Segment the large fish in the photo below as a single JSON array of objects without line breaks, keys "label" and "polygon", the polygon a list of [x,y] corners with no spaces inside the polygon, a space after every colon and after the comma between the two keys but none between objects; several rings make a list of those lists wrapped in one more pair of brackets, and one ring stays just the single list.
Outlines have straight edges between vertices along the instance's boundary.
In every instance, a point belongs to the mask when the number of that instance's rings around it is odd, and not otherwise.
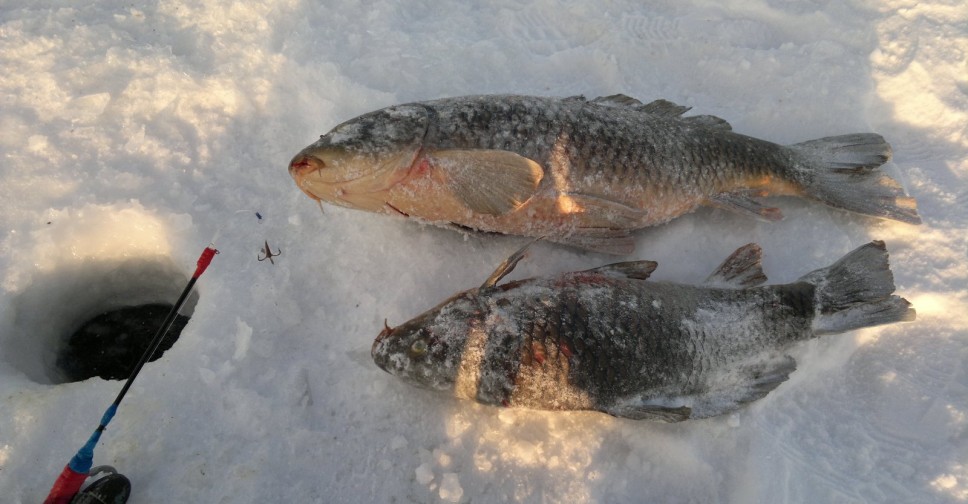
[{"label": "large fish", "polygon": [[915,311],[905,299],[892,295],[895,288],[884,243],[876,240],[853,251],[829,267],[813,271],[790,284],[758,286],[767,280],[760,268],[760,250],[754,243],[739,249],[718,268],[702,286],[646,281],[657,264],[650,261],[617,263],[589,270],[498,284],[522,256],[520,251],[499,267],[480,288],[459,293],[429,311],[397,327],[386,327],[373,343],[371,355],[378,366],[412,384],[487,404],[553,410],[595,410],[622,417],[667,421],[707,417],[730,412],[769,393],[795,371],[795,361],[784,352],[796,343],[819,336],[915,318]]},{"label": "large fish", "polygon": [[537,237],[618,255],[633,251],[632,230],[659,224],[704,205],[727,208],[769,219],[780,219],[779,209],[762,206],[755,198],[770,195],[799,195],[854,212],[919,224],[915,200],[905,196],[901,185],[877,169],[891,157],[891,147],[877,134],[850,134],[785,146],[734,133],[726,121],[709,115],[682,117],[687,108],[662,100],[646,104],[620,94],[596,99],[513,96],[473,96],[399,105],[371,112],[341,124],[293,157],[288,170],[300,189],[314,199],[351,208],[407,216],[442,225],[453,224],[478,230]]}]

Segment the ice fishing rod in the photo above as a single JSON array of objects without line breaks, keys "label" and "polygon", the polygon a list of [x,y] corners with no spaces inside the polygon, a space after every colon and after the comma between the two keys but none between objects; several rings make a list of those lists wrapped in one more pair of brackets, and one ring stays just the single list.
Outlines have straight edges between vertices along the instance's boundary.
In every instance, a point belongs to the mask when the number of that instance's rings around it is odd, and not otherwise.
[{"label": "ice fishing rod", "polygon": [[125,384],[113,402],[104,413],[98,426],[88,440],[71,459],[55,482],[44,504],[68,504],[78,491],[86,478],[93,464],[94,449],[102,434],[116,413],[119,405],[142,368],[155,352],[172,325],[178,313],[198,279],[204,272],[218,251],[211,243],[198,258],[196,270],[138,362],[127,379]]}]

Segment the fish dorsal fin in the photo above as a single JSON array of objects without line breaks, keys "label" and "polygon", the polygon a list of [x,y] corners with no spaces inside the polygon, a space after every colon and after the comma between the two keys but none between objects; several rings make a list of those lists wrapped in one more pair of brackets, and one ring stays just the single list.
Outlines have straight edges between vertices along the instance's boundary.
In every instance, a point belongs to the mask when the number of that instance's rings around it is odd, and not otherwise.
[{"label": "fish dorsal fin", "polygon": [[614,94],[614,95],[599,97],[590,102],[606,106],[621,107],[629,107],[638,108],[643,106],[641,101],[623,94]]},{"label": "fish dorsal fin", "polygon": [[451,193],[463,204],[476,213],[491,215],[502,215],[517,209],[533,196],[544,174],[543,168],[536,162],[510,151],[478,149],[460,150],[439,150],[427,155],[427,159],[432,167],[440,173]]},{"label": "fish dorsal fin", "polygon": [[686,112],[692,109],[690,107],[679,105],[664,99],[659,99],[645,105],[641,105],[637,107],[641,111],[655,115],[663,116],[673,118],[680,118],[682,121],[692,125],[716,130],[731,131],[732,127],[726,120],[712,115],[700,115],[684,118],[680,117]]},{"label": "fish dorsal fin", "polygon": [[638,107],[640,110],[650,114],[675,118],[680,116],[692,108],[690,107],[679,105],[667,100],[660,99]]},{"label": "fish dorsal fin", "polygon": [[640,280],[646,280],[656,268],[658,264],[654,261],[642,260],[640,261],[632,261],[615,263],[583,271],[582,273],[594,273]]},{"label": "fish dorsal fin", "polygon": [[739,248],[734,252],[706,279],[705,284],[720,287],[739,288],[752,287],[766,282],[767,278],[761,269],[762,250],[756,243],[750,243]]},{"label": "fish dorsal fin", "polygon": [[529,242],[512,254],[499,265],[480,287],[481,290],[496,286],[499,281],[507,275],[512,272],[515,267],[524,257],[528,249],[536,242],[543,239],[539,237]]},{"label": "fish dorsal fin", "polygon": [[683,118],[683,121],[709,129],[715,129],[725,131],[731,131],[732,129],[731,125],[724,119],[711,115],[700,115]]}]

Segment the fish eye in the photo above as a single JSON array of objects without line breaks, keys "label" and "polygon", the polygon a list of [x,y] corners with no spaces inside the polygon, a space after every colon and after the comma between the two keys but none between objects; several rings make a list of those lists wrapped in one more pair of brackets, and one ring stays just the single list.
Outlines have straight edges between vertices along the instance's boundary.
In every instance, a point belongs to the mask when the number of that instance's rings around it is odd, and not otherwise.
[{"label": "fish eye", "polygon": [[410,353],[412,357],[420,357],[427,353],[428,347],[427,342],[422,339],[418,339],[411,345],[410,349]]}]

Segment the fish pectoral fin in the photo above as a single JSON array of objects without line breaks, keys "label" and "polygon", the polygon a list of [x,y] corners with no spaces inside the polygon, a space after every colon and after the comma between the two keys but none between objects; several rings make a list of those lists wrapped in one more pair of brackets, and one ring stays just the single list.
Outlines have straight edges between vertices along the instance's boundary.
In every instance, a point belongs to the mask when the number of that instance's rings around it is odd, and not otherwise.
[{"label": "fish pectoral fin", "polygon": [[650,404],[625,404],[609,408],[606,412],[614,416],[628,418],[638,420],[645,420],[670,423],[684,421],[690,418],[692,412],[691,408],[684,406],[675,407],[669,406]]},{"label": "fish pectoral fin", "polygon": [[618,276],[631,279],[646,280],[656,268],[658,264],[654,261],[643,260],[639,261],[632,261],[615,263],[583,271],[579,273],[594,273],[603,274],[611,276]]},{"label": "fish pectoral fin", "polygon": [[546,237],[547,240],[580,248],[613,255],[627,255],[634,251],[635,241],[628,230],[605,228],[587,228],[583,227],[565,235],[550,235]]},{"label": "fish pectoral fin", "polygon": [[769,221],[777,221],[783,218],[782,213],[779,208],[771,207],[767,207],[751,198],[761,195],[761,193],[753,190],[742,190],[734,192],[718,194],[707,199],[706,204],[731,211],[755,216],[755,217]]},{"label": "fish pectoral fin", "polygon": [[479,289],[486,289],[494,286],[504,277],[513,271],[520,260],[524,258],[526,251],[534,244],[543,238],[539,237],[529,242],[515,252],[501,263],[484,282]]},{"label": "fish pectoral fin", "polygon": [[761,268],[762,250],[756,243],[750,243],[739,248],[728,257],[710,275],[705,281],[705,285],[720,287],[741,288],[757,286],[768,280]]},{"label": "fish pectoral fin", "polygon": [[502,215],[518,209],[533,196],[544,174],[544,170],[537,162],[509,151],[476,149],[460,150],[438,150],[428,154],[427,159],[432,167],[439,173],[454,196],[471,210],[477,213],[491,215]]}]

